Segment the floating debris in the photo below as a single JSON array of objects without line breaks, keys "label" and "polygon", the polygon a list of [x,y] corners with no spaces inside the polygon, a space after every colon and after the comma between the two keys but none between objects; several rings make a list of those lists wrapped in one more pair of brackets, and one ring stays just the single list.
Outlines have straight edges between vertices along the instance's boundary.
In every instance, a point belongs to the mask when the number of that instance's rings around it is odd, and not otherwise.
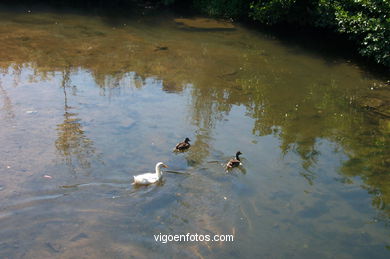
[{"label": "floating debris", "polygon": [[166,46],[156,46],[154,50],[155,51],[163,51],[168,50],[168,47]]},{"label": "floating debris", "polygon": [[35,110],[30,110],[26,111],[26,114],[35,114],[38,112]]}]

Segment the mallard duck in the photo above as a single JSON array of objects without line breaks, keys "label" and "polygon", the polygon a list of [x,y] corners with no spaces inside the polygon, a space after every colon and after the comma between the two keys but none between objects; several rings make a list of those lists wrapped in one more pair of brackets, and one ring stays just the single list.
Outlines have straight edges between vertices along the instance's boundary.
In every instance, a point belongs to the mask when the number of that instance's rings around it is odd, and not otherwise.
[{"label": "mallard duck", "polygon": [[240,159],[239,156],[240,155],[242,154],[239,150],[236,154],[235,158],[230,159],[226,165],[226,169],[230,169],[234,167],[237,167],[242,164]]},{"label": "mallard duck", "polygon": [[187,136],[183,142],[178,143],[175,147],[174,151],[183,151],[189,149],[191,145],[190,146],[190,142],[189,144],[190,140]]},{"label": "mallard duck", "polygon": [[166,168],[169,167],[162,162],[160,162],[156,164],[155,169],[155,173],[147,173],[135,176],[134,177],[134,184],[142,185],[146,185],[155,183],[161,180],[162,176],[162,172],[161,169],[162,167]]}]

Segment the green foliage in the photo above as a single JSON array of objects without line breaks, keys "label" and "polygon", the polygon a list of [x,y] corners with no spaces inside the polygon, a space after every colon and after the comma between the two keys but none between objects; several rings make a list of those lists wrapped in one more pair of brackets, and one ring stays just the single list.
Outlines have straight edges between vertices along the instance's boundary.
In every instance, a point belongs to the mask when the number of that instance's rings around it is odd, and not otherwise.
[{"label": "green foliage", "polygon": [[347,1],[333,1],[334,15],[334,20],[332,21],[336,26],[336,30],[341,33],[347,34],[350,38],[359,44],[359,51],[361,55],[371,57],[379,63],[390,66],[390,2],[383,0],[351,0]]},{"label": "green foliage", "polygon": [[211,16],[217,17],[230,18],[246,18],[249,11],[249,6],[250,0],[193,0],[194,7],[198,10]]},{"label": "green foliage", "polygon": [[255,1],[245,0],[192,0],[194,7],[202,12],[212,16],[228,18],[250,18],[267,25],[284,24],[292,24],[303,26],[326,28],[341,34],[345,35],[357,44],[359,53],[363,56],[369,57],[379,63],[390,67],[390,1],[386,0],[259,0]]},{"label": "green foliage", "polygon": [[250,6],[251,10],[250,16],[254,19],[266,24],[270,25],[278,23],[284,21],[291,20],[292,17],[295,20],[297,18],[290,15],[296,4],[296,0],[264,0],[262,1],[252,2]]},{"label": "green foliage", "polygon": [[249,16],[256,20],[268,25],[281,24],[285,23],[327,28],[331,29],[339,33],[346,35],[359,46],[359,53],[363,56],[371,57],[378,63],[390,66],[390,1],[384,0],[316,0],[312,1],[300,0],[259,0],[261,1],[251,2]]},{"label": "green foliage", "polygon": [[175,0],[161,0],[162,3],[167,6],[170,5],[174,4]]}]

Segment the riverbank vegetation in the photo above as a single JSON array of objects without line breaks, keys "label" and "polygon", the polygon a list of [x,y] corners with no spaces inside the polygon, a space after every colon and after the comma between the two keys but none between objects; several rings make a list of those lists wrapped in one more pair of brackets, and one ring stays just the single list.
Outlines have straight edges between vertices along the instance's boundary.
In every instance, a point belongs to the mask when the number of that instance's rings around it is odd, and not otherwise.
[{"label": "riverbank vegetation", "polygon": [[[360,55],[367,57],[384,66],[390,67],[390,2],[385,0],[348,0],[344,1],[336,0],[256,0],[213,0],[209,1],[203,0],[190,0],[192,6],[200,12],[213,16],[225,18],[242,19],[258,22],[266,26],[284,25],[325,29],[348,37],[357,47]],[[173,3],[175,0],[161,0],[165,3]]]}]

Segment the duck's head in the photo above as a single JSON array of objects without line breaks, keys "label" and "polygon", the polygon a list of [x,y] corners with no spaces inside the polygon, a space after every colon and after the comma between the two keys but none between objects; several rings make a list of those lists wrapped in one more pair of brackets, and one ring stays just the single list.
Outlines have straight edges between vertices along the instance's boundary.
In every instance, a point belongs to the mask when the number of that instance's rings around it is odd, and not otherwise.
[{"label": "duck's head", "polygon": [[185,143],[189,143],[191,141],[187,136],[185,139]]},{"label": "duck's head", "polygon": [[237,157],[242,154],[239,150],[236,154]]},{"label": "duck's head", "polygon": [[162,168],[160,167],[167,168],[169,167],[162,162],[158,162],[156,165],[156,168]]}]

